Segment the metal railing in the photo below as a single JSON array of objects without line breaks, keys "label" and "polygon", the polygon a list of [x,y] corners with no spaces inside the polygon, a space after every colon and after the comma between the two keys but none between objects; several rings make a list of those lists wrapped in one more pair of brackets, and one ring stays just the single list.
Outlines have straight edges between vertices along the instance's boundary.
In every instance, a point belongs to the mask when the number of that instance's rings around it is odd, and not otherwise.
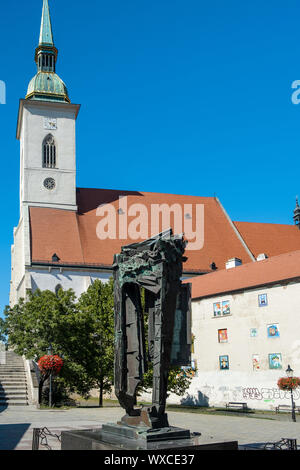
[{"label": "metal railing", "polygon": [[298,450],[297,445],[297,440],[295,439],[282,438],[280,441],[271,443],[271,442],[265,444],[264,449],[265,450]]},{"label": "metal railing", "polygon": [[51,446],[49,445],[48,438],[54,438],[58,440],[61,444],[61,434],[57,434],[51,433],[47,427],[43,427],[45,428],[34,428],[33,431],[32,450],[39,450],[40,446],[44,446],[47,450],[53,450]]}]

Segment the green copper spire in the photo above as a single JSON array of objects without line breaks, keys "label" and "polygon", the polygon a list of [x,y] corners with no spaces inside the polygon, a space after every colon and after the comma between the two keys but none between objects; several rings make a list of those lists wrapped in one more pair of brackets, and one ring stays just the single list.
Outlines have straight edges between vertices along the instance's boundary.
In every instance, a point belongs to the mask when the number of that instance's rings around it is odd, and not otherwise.
[{"label": "green copper spire", "polygon": [[48,0],[43,0],[43,7],[41,25],[40,32],[39,45],[47,45],[54,46],[53,36],[50,15]]},{"label": "green copper spire", "polygon": [[67,89],[64,83],[56,73],[56,64],[58,52],[54,45],[51,21],[48,0],[43,0],[43,5],[39,43],[39,44],[35,52],[35,61],[37,65],[38,72],[29,83],[26,98],[32,100],[51,101],[70,102],[68,95]]}]

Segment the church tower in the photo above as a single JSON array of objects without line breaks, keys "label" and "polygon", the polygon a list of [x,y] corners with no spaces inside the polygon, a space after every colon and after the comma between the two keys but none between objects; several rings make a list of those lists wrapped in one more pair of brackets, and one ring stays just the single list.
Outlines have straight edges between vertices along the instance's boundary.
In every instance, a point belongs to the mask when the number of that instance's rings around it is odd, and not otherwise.
[{"label": "church tower", "polygon": [[43,6],[39,42],[35,52],[35,60],[37,68],[37,73],[30,81],[25,99],[20,100],[17,133],[17,137],[20,142],[20,195],[21,217],[23,206],[36,206],[70,210],[76,211],[76,159],[75,136],[75,125],[80,106],[71,104],[65,84],[56,73],[56,65],[58,52],[54,44],[48,0],[43,0]]},{"label": "church tower", "polygon": [[30,208],[34,207],[61,210],[69,214],[77,211],[76,198],[76,158],[75,131],[76,121],[80,106],[70,102],[67,89],[64,83],[56,73],[56,65],[58,52],[54,44],[48,0],[43,0],[43,4],[39,43],[35,52],[35,60],[37,68],[37,72],[30,82],[25,99],[20,100],[17,128],[17,138],[20,142],[20,217],[18,226],[14,228],[14,242],[11,248],[12,267],[10,293],[10,304],[14,305],[21,297],[25,297],[27,291],[32,289]]}]

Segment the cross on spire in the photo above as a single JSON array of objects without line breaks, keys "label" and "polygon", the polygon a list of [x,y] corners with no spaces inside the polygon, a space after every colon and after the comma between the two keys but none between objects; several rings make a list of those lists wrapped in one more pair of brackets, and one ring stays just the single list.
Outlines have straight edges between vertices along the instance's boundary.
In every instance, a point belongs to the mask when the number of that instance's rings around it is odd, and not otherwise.
[{"label": "cross on spire", "polygon": [[67,89],[64,83],[56,73],[56,64],[58,52],[54,44],[51,20],[48,0],[43,0],[42,14],[39,41],[39,43],[35,51],[35,60],[37,67],[37,73],[30,82],[27,90],[26,99],[50,101],[59,101],[70,102]]},{"label": "cross on spire", "polygon": [[48,0],[43,0],[43,6],[41,24],[39,41],[39,45],[55,46],[54,45],[52,29]]},{"label": "cross on spire", "polygon": [[37,48],[36,47],[35,60],[38,67],[38,71],[49,72],[55,72],[55,67],[57,56],[57,50],[54,45],[52,26],[51,22],[49,5],[48,0],[43,0],[43,5],[41,23],[40,31],[39,44]]}]

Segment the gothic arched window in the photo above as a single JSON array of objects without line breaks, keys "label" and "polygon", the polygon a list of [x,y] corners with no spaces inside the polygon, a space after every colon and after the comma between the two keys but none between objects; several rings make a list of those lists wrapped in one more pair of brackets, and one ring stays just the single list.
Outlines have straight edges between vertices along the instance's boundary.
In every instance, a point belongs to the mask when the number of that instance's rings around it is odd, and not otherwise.
[{"label": "gothic arched window", "polygon": [[56,168],[56,147],[54,137],[50,134],[44,139],[43,144],[43,167],[48,168]]}]

